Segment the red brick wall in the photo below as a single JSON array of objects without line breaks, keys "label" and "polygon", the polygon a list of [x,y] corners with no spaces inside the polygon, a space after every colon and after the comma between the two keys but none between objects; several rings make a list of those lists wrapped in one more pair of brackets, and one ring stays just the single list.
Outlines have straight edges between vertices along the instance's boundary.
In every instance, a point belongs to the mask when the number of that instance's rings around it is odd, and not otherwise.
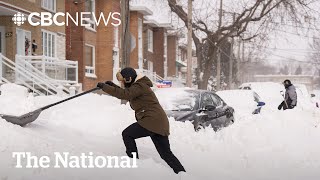
[{"label": "red brick wall", "polygon": [[[86,90],[90,89],[96,86],[97,82],[103,82],[107,80],[112,80],[113,76],[113,58],[114,36],[114,27],[109,23],[107,27],[101,22],[101,24],[96,28],[96,32],[89,30],[84,27],[76,26],[71,23],[66,28],[66,40],[67,38],[66,49],[67,59],[76,60],[79,64],[79,82],[83,84],[83,89]],[[95,46],[95,66],[96,74],[97,78],[87,77],[86,78],[85,73],[84,53],[85,44],[89,44]],[[98,18],[101,12],[102,12],[107,16],[109,12],[120,12],[120,0],[105,1],[103,0],[96,0],[96,15]],[[70,14],[75,16],[75,13],[78,12],[84,11],[84,3],[80,3],[76,5],[73,2],[73,0],[66,0],[66,9]]]},{"label": "red brick wall", "polygon": [[168,75],[169,77],[176,76],[176,61],[177,45],[177,36],[168,36]]},{"label": "red brick wall", "polygon": [[[130,67],[135,68],[135,69],[139,68],[138,61],[138,48],[139,50],[138,43],[138,19],[141,18],[139,19],[143,20],[143,15],[140,13],[136,11],[134,12],[130,12],[130,31],[131,35],[135,38],[135,48],[131,51],[130,56]],[[144,42],[143,39],[142,42]]]},{"label": "red brick wall", "polygon": [[154,48],[153,46],[154,57],[154,61],[153,59],[154,65],[154,70],[159,76],[164,77],[164,35],[165,29],[163,28],[154,28],[153,38],[153,42]]},{"label": "red brick wall", "polygon": [[[80,83],[84,83],[83,81],[85,73],[84,70],[84,64],[83,60],[84,54],[84,28],[79,26],[77,26],[70,22],[69,26],[66,26],[66,58],[72,60],[78,61],[78,73],[79,81]],[[81,12],[84,8],[84,4],[81,4],[75,5],[72,0],[67,0],[65,6],[66,8],[66,12],[69,12],[74,18],[76,13],[77,12]]]}]

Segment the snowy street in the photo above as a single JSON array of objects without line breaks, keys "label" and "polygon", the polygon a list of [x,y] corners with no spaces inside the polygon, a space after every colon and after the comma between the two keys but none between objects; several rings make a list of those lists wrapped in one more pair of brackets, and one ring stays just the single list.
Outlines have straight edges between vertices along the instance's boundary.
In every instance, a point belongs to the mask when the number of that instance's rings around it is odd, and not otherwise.
[{"label": "snowy street", "polygon": [[0,0],[0,180],[320,180],[320,0],[118,0]]},{"label": "snowy street", "polygon": [[[319,154],[320,150],[320,131],[318,126],[320,118],[319,109],[306,109],[298,108],[293,110],[281,111],[269,107],[258,115],[254,115],[236,110],[236,120],[234,124],[215,133],[212,129],[208,128],[194,133],[193,125],[189,122],[185,123],[177,122],[170,118],[170,124],[171,132],[170,139],[172,150],[181,161],[191,179],[244,179],[264,179],[268,180],[285,179],[303,179],[314,180],[319,179],[320,158]],[[140,155],[137,169],[63,169],[56,169],[52,168],[44,169],[15,169],[16,161],[12,156],[12,152],[30,152],[34,155],[39,156],[45,155],[52,156],[54,152],[69,152],[74,155],[92,152],[96,155],[111,156],[126,156],[121,134],[122,130],[135,121],[134,114],[129,105],[121,105],[119,100],[106,95],[90,94],[54,107],[42,112],[37,120],[23,128],[9,123],[4,120],[0,120],[0,137],[1,141],[0,148],[0,179],[130,179],[179,179],[159,156],[149,138],[143,138],[137,141]],[[10,113],[9,109],[22,114],[56,101],[62,98],[52,96],[28,98],[23,89],[9,84],[7,88],[10,92],[2,91],[0,98],[1,107],[0,114],[6,114]],[[7,103],[7,111],[3,103]],[[13,88],[19,89],[12,93]],[[14,101],[17,97],[20,101]]]}]

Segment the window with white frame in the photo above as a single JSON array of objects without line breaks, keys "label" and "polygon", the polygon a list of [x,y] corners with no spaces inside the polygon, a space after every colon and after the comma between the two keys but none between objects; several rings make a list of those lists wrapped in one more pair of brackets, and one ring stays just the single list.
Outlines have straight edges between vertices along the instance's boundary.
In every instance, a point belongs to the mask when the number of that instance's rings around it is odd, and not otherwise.
[{"label": "window with white frame", "polygon": [[153,31],[149,29],[148,30],[148,50],[149,52],[153,52]]},{"label": "window with white frame", "polygon": [[91,45],[86,44],[85,47],[85,70],[86,76],[90,76],[90,77],[94,76],[95,78],[95,47]]},{"label": "window with white frame", "polygon": [[47,31],[44,31],[43,29],[42,34],[42,39],[43,55],[45,56],[52,57],[56,57],[56,33],[51,32]]},{"label": "window with white frame", "polygon": [[41,7],[47,10],[52,12],[56,12],[56,0],[42,0]]},{"label": "window with white frame", "polygon": [[90,25],[85,27],[89,29],[95,30],[96,28],[95,22],[93,18],[93,14],[95,14],[95,0],[86,0],[85,3],[85,12],[90,12],[90,14],[86,14],[84,17],[89,19],[91,20],[85,20],[85,24],[89,24]]}]

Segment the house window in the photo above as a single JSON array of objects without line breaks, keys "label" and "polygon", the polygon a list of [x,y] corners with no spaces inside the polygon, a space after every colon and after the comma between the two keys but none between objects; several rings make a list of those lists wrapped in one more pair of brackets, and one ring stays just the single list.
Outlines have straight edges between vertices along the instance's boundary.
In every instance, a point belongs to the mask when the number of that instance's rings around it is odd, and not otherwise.
[{"label": "house window", "polygon": [[43,51],[43,55],[45,56],[52,57],[56,57],[56,34],[48,31],[42,31],[42,39]]},{"label": "house window", "polygon": [[52,12],[56,12],[56,0],[42,0],[41,8],[42,6],[42,8]]},{"label": "house window", "polygon": [[85,20],[85,24],[89,24],[88,26],[84,26],[89,29],[94,30],[96,29],[96,27],[94,19],[93,14],[95,14],[95,0],[86,0],[85,3],[85,12],[90,12],[90,14],[86,14],[84,17],[89,19],[91,20]]},{"label": "house window", "polygon": [[91,77],[96,77],[95,72],[95,47],[91,45],[86,44],[85,47],[85,70],[86,76]]},{"label": "house window", "polygon": [[153,31],[149,29],[148,30],[148,50],[149,52],[153,52]]}]

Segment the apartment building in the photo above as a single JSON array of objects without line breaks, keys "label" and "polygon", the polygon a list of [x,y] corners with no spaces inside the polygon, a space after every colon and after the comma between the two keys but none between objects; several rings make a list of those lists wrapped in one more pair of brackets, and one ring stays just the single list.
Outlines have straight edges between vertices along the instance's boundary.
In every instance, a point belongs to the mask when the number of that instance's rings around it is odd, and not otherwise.
[{"label": "apartment building", "polygon": [[144,17],[147,16],[152,15],[152,11],[148,8],[144,6],[130,6],[130,23],[131,43],[130,63],[130,67],[134,68],[135,69],[144,69],[143,63],[144,59],[143,53],[145,44],[144,45],[143,28]]},{"label": "apartment building", "polygon": [[[77,26],[73,24],[66,27],[66,33],[67,41],[66,50],[67,58],[77,60],[79,68],[79,80],[82,84],[83,89],[86,90],[96,86],[97,82],[103,82],[109,80],[114,80],[116,71],[119,71],[119,27],[116,27],[109,24],[108,26],[102,25],[97,26],[92,19],[93,19],[93,14],[87,16],[91,20],[85,23],[90,23],[90,26]],[[101,13],[108,14],[111,12],[120,12],[120,0],[90,0],[82,1],[66,0],[65,5],[66,11],[75,16],[79,12],[93,12],[97,18]]]},{"label": "apartment building", "polygon": [[146,19],[144,22],[144,44],[147,46],[144,46],[144,56],[145,58],[144,67],[151,71],[153,71],[163,78],[167,78],[168,76],[168,35],[167,31],[172,29],[172,27],[170,23],[160,23],[155,20],[151,19]]}]

